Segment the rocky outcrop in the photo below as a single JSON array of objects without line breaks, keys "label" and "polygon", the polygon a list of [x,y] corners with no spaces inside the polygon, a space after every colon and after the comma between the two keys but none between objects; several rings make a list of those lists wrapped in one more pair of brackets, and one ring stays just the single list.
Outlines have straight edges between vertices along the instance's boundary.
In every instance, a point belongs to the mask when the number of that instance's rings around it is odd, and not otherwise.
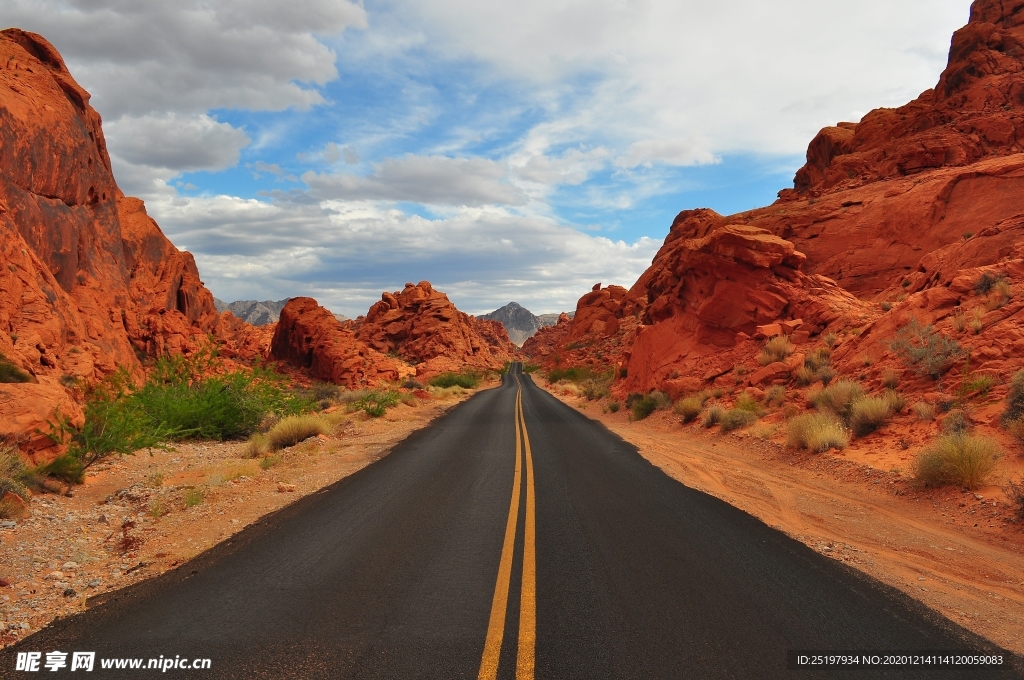
[{"label": "rocky outcrop", "polygon": [[227,322],[219,317],[189,253],[176,250],[146,213],[141,201],[123,196],[112,175],[99,116],[89,104],[90,95],[75,82],[57,51],[41,36],[14,28],[0,32],[0,261],[0,352],[32,376],[33,383],[5,385],[0,421],[23,423],[4,433],[22,442],[24,448],[36,450],[42,445],[32,414],[60,412],[73,418],[81,418],[64,386],[78,381],[93,382],[120,367],[141,375],[139,355],[192,351]]},{"label": "rocky outcrop", "polygon": [[275,330],[269,353],[270,358],[309,370],[313,377],[351,387],[374,385],[411,376],[430,376],[449,370],[458,371],[467,366],[494,369],[513,357],[515,349],[502,325],[496,321],[479,320],[456,309],[445,294],[434,290],[428,281],[414,285],[408,283],[403,291],[383,293],[381,301],[372,305],[366,316],[340,323],[334,315],[310,298],[294,298],[285,305]]},{"label": "rocky outcrop", "polygon": [[313,298],[299,297],[290,299],[283,309],[272,339],[269,355],[271,359],[285,362],[308,371],[312,377],[352,388],[399,380],[415,373],[414,369],[404,362],[377,351],[358,339],[353,331],[343,327],[330,311],[318,305]]},{"label": "rocky outcrop", "polygon": [[384,354],[392,353],[417,366],[417,374],[424,375],[459,368],[465,365],[483,368],[497,368],[513,357],[516,349],[502,325],[498,322],[477,319],[458,310],[443,293],[434,290],[429,282],[424,281],[417,284],[407,283],[403,290],[392,293],[384,292],[380,301],[371,306],[365,318],[356,322],[356,336],[370,347]]}]

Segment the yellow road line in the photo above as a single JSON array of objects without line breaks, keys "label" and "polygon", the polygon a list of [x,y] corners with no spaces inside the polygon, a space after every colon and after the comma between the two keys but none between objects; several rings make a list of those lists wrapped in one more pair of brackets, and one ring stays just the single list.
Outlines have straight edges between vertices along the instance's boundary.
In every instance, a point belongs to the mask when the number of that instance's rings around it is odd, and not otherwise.
[{"label": "yellow road line", "polygon": [[535,492],[532,453],[522,405],[522,384],[517,373],[512,373],[518,385],[515,402],[516,463],[510,508],[483,654],[477,680],[496,680],[504,632],[511,577],[511,572],[521,495],[523,450],[525,445],[526,475],[526,507],[524,533],[523,571],[520,598],[520,608],[516,676],[517,680],[533,680],[535,667],[536,621],[536,599]]},{"label": "yellow road line", "polygon": [[526,511],[525,516],[523,570],[521,592],[516,680],[533,680],[535,664],[536,622],[536,559],[535,536],[535,498],[534,475],[531,448],[520,397],[518,412],[525,444],[526,470]]},{"label": "yellow road line", "polygon": [[519,403],[521,396],[521,385],[516,396],[516,416],[515,420],[516,442],[516,461],[511,503],[504,540],[483,654],[477,680],[495,680],[497,673],[503,637],[510,583],[512,561],[520,500],[521,474],[522,469],[521,460],[520,422],[518,416]]}]

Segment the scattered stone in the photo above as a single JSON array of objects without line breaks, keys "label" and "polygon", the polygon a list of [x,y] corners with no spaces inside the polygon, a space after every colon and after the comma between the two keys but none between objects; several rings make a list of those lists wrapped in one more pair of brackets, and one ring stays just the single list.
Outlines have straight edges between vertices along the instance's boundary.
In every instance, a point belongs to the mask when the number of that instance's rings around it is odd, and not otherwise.
[{"label": "scattered stone", "polygon": [[64,589],[62,593],[63,597],[74,597],[77,593],[74,588],[69,587]]},{"label": "scattered stone", "polygon": [[49,580],[61,580],[64,578],[64,574],[60,570],[56,570],[48,573],[44,575],[44,579]]},{"label": "scattered stone", "polygon": [[277,490],[279,493],[294,492],[296,491],[296,485],[292,484],[278,482],[277,486]]},{"label": "scattered stone", "polygon": [[79,565],[73,561],[68,561],[63,564],[61,568],[64,571],[73,571],[77,569]]}]

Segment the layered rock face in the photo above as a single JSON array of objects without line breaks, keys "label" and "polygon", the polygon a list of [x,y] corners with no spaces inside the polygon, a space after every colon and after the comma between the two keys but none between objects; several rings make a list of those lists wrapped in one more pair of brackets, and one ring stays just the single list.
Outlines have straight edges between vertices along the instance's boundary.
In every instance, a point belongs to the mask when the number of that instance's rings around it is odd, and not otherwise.
[{"label": "layered rock face", "polygon": [[310,298],[293,298],[283,309],[271,344],[270,358],[308,369],[316,378],[354,387],[398,380],[411,375],[427,376],[468,366],[480,368],[497,368],[515,355],[515,348],[500,322],[477,319],[458,310],[443,293],[434,290],[430,283],[425,281],[415,285],[408,283],[402,291],[383,293],[382,299],[371,307],[365,317],[343,323]]},{"label": "layered rock face", "polygon": [[[697,389],[737,366],[753,364],[766,336],[785,333],[797,344],[796,358],[828,330],[841,338],[834,358],[839,368],[876,381],[883,367],[896,367],[889,343],[911,317],[955,335],[985,367],[1002,377],[1024,364],[1016,301],[1024,223],[1024,2],[977,0],[972,7],[969,24],[954,34],[947,65],[936,86],[902,108],[873,110],[858,123],[842,123],[822,130],[809,145],[806,164],[774,205],[729,216],[705,209],[680,212],[652,265],[616,306],[610,295],[601,304],[600,320],[618,319],[620,328],[610,336],[621,341],[619,391]],[[569,322],[523,347],[549,364],[554,357],[598,364],[593,351],[581,356],[569,349],[599,335]],[[981,276],[1003,281],[1010,298],[1002,303],[974,289]],[[791,367],[755,370],[747,379],[750,384],[788,379]],[[964,331],[963,314],[977,315],[981,332]],[[631,317],[638,321],[632,330],[622,327]],[[580,300],[592,306],[593,291]]]},{"label": "layered rock face", "polygon": [[75,82],[57,51],[43,37],[13,28],[0,32],[0,262],[0,352],[31,375],[33,383],[2,385],[0,436],[17,440],[28,453],[51,447],[51,442],[38,432],[56,409],[80,422],[82,413],[63,386],[79,380],[91,383],[121,366],[138,375],[142,369],[137,354],[191,351],[211,333],[227,333],[200,278],[191,254],[176,250],[146,213],[140,200],[123,196],[112,175],[99,116],[89,104],[90,95]]}]

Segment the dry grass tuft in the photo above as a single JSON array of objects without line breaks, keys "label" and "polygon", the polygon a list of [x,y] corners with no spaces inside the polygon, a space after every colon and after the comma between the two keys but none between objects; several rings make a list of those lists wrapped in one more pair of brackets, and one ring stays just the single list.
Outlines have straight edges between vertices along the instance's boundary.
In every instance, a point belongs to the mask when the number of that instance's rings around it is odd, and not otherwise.
[{"label": "dry grass tuft", "polygon": [[971,490],[983,484],[992,472],[1002,451],[995,440],[982,436],[959,433],[940,437],[922,452],[915,461],[913,473],[918,484],[925,486],[957,485]]},{"label": "dry grass tuft", "polygon": [[313,415],[298,415],[285,417],[267,433],[267,438],[273,451],[291,446],[311,437],[322,434],[327,435],[332,429],[330,423],[321,417]]},{"label": "dry grass tuft", "polygon": [[755,413],[740,407],[736,407],[727,411],[720,416],[720,425],[722,432],[727,432],[745,427],[750,425],[757,421],[758,417]]},{"label": "dry grass tuft", "polygon": [[763,366],[776,362],[782,361],[796,350],[794,346],[790,341],[788,337],[780,335],[773,337],[766,342],[758,358],[758,363]]},{"label": "dry grass tuft", "polygon": [[826,409],[837,415],[845,424],[850,421],[853,403],[863,397],[863,390],[859,384],[849,379],[842,379],[814,394],[812,403],[818,408]]},{"label": "dry grass tuft", "polygon": [[678,400],[674,408],[674,412],[681,417],[683,423],[688,423],[693,421],[701,414],[704,404],[708,399],[710,395],[704,392]]},{"label": "dry grass tuft", "polygon": [[822,453],[832,448],[841,449],[845,448],[849,442],[849,437],[843,423],[834,415],[827,413],[808,413],[791,419],[787,426],[787,445],[796,448],[804,448],[817,453]]},{"label": "dry grass tuft", "polygon": [[921,420],[935,421],[936,416],[936,407],[933,405],[923,401],[918,401],[913,404],[912,409],[913,413]]},{"label": "dry grass tuft", "polygon": [[873,432],[886,423],[891,415],[891,408],[890,403],[885,397],[865,397],[853,402],[850,412],[850,425],[853,432],[856,436],[864,436]]},{"label": "dry grass tuft", "polygon": [[889,368],[883,370],[881,376],[881,382],[883,387],[890,389],[895,389],[899,386],[900,378],[900,373],[893,369]]},{"label": "dry grass tuft", "polygon": [[726,410],[721,404],[713,403],[704,409],[702,417],[702,425],[706,428],[710,428],[718,424],[726,412]]},{"label": "dry grass tuft", "polygon": [[271,449],[270,441],[267,435],[257,432],[251,436],[242,452],[243,457],[250,458],[255,458],[266,455]]}]

